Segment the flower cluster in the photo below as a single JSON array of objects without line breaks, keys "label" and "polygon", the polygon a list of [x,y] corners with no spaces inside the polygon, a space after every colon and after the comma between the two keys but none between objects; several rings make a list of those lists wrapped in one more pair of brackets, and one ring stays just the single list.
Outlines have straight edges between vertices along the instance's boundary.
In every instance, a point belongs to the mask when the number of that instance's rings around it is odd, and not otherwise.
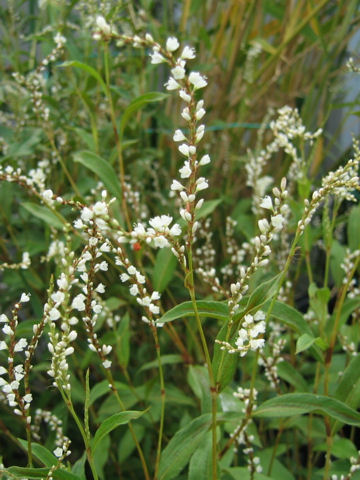
[{"label": "flower cluster", "polygon": [[[0,340],[0,350],[8,350],[7,361],[7,368],[0,366],[0,385],[1,391],[4,395],[8,404],[13,410],[15,414],[21,416],[28,426],[32,420],[29,412],[30,405],[32,401],[32,394],[27,390],[25,394],[21,394],[21,382],[28,373],[26,366],[26,359],[29,354],[26,349],[28,345],[28,341],[22,337],[19,339],[16,338],[16,331],[18,324],[18,313],[22,304],[27,303],[30,299],[29,294],[23,293],[18,303],[15,304],[10,318],[4,314],[0,314],[0,323],[2,332],[5,336],[5,340]],[[18,362],[15,366],[15,355],[25,352],[25,362]],[[6,375],[8,379],[4,378]]]},{"label": "flower cluster", "polygon": [[151,294],[147,291],[146,284],[146,280],[145,276],[141,274],[137,268],[133,265],[129,261],[121,248],[117,249],[116,264],[124,268],[125,272],[120,275],[120,279],[123,283],[128,282],[130,283],[129,293],[136,298],[137,303],[145,309],[146,315],[142,315],[142,321],[148,324],[157,326],[158,327],[162,327],[163,323],[156,322],[156,316],[160,314],[160,308],[156,302],[160,299],[160,293],[154,290]]},{"label": "flower cluster", "polygon": [[26,77],[16,72],[13,73],[13,77],[18,84],[24,86],[30,93],[33,105],[33,109],[38,118],[46,124],[49,120],[50,111],[43,101],[44,89],[44,77],[43,73],[50,63],[53,63],[62,53],[66,42],[66,38],[58,32],[54,37],[55,47],[48,56],[43,59],[35,71],[29,73]]},{"label": "flower cluster", "polygon": [[272,177],[262,174],[266,164],[274,154],[282,150],[290,156],[292,161],[288,176],[292,180],[300,177],[305,174],[303,166],[303,162],[294,143],[297,139],[311,142],[319,136],[323,131],[320,129],[313,133],[307,131],[301,119],[297,110],[285,105],[277,111],[278,115],[277,119],[270,122],[269,126],[275,138],[266,147],[255,154],[249,151],[249,160],[245,166],[247,174],[247,185],[251,187],[254,191],[254,196],[253,209],[254,213],[259,213],[259,204],[267,189],[273,181]]},{"label": "flower cluster", "polygon": [[231,316],[237,311],[239,302],[248,289],[249,280],[251,276],[259,267],[269,264],[269,256],[271,252],[270,244],[275,234],[279,233],[284,227],[288,213],[288,207],[285,201],[288,195],[286,188],[286,180],[284,177],[281,182],[280,189],[276,187],[273,190],[274,202],[270,196],[264,197],[260,205],[264,209],[271,211],[270,222],[265,218],[260,219],[258,223],[260,234],[251,241],[254,251],[254,255],[250,265],[248,267],[242,266],[239,269],[240,280],[230,285],[231,296],[228,302]]},{"label": "flower cluster", "polygon": [[174,243],[174,237],[180,236],[182,232],[181,227],[175,222],[170,228],[170,225],[173,219],[170,215],[161,215],[150,219],[149,221],[150,227],[146,228],[142,222],[135,224],[135,225],[131,234],[132,238],[136,240],[145,240],[149,245],[150,243],[156,248],[171,247]]},{"label": "flower cluster", "polygon": [[31,264],[31,260],[30,257],[29,252],[23,252],[21,262],[17,263],[9,263],[5,262],[1,264],[0,265],[0,271],[8,269],[8,270],[27,269],[28,269]]},{"label": "flower cluster", "polygon": [[359,190],[359,179],[358,175],[360,159],[360,154],[357,143],[354,143],[354,147],[356,155],[354,159],[350,159],[345,166],[341,166],[335,171],[328,174],[322,181],[322,187],[314,191],[310,201],[306,199],[304,202],[305,206],[303,215],[301,219],[298,223],[298,230],[301,234],[310,222],[314,214],[328,195],[335,195],[339,199],[345,199],[349,201],[357,201],[353,193],[354,190]]},{"label": "flower cluster", "polygon": [[222,350],[227,350],[229,354],[239,353],[241,357],[245,356],[249,350],[256,351],[261,351],[264,347],[266,341],[262,337],[266,330],[265,315],[263,311],[259,310],[254,315],[250,314],[245,315],[241,323],[241,327],[238,332],[238,335],[235,341],[235,346],[230,345],[228,342],[216,340],[216,343],[220,344]]}]

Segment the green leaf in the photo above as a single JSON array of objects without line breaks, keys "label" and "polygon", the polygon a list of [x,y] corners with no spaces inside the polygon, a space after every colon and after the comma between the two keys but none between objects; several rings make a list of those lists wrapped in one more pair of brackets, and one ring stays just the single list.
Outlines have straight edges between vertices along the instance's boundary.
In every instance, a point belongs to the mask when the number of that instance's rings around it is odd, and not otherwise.
[{"label": "green leaf", "polygon": [[[182,363],[183,359],[181,355],[177,354],[166,354],[168,355],[163,355],[160,357],[161,365],[163,366],[169,364],[175,364]],[[147,370],[153,368],[158,368],[158,362],[159,361],[155,360],[145,364],[140,368],[139,372]]]},{"label": "green leaf", "polygon": [[[251,480],[250,472],[249,471],[248,467],[232,467],[230,468],[226,468],[222,470],[223,473],[227,475],[228,476],[222,476],[221,479],[226,480]],[[273,480],[273,477],[270,477],[260,473],[255,473],[253,477],[254,479],[255,480]]]},{"label": "green leaf", "polygon": [[121,197],[121,187],[116,174],[112,166],[106,161],[102,158],[96,154],[90,151],[81,151],[74,154],[74,161],[80,163],[97,175],[102,181],[111,194],[120,199]]},{"label": "green leaf", "polygon": [[349,218],[347,225],[347,236],[349,247],[352,251],[357,250],[360,246],[360,205],[352,208],[350,213]]},{"label": "green leaf", "polygon": [[76,475],[82,479],[82,480],[86,480],[85,469],[85,464],[87,459],[86,454],[86,452],[84,452],[82,456],[75,462],[72,468],[72,473]]},{"label": "green leaf", "polygon": [[205,414],[193,420],[183,428],[179,430],[170,441],[161,456],[159,472],[159,480],[170,480],[177,477],[181,470],[186,466],[194,452],[203,440],[211,425],[211,414]]},{"label": "green leaf", "polygon": [[149,92],[145,94],[138,97],[131,102],[124,111],[121,118],[120,127],[120,133],[119,131],[120,140],[122,140],[125,129],[133,113],[134,113],[149,103],[159,102],[167,98],[170,95],[165,93],[159,92]]},{"label": "green leaf", "polygon": [[277,369],[279,377],[286,381],[291,385],[295,387],[295,389],[301,392],[308,392],[309,388],[305,380],[296,368],[294,368],[289,362],[283,361],[277,364]]},{"label": "green leaf", "polygon": [[127,313],[122,319],[118,327],[117,331],[118,333],[117,338],[118,358],[120,365],[126,368],[128,364],[130,355],[130,339],[131,335],[130,328],[130,319]]},{"label": "green leaf", "polygon": [[[91,390],[90,395],[89,406],[91,406],[97,399],[106,394],[108,394],[112,391],[109,388],[109,383],[107,380],[103,380],[103,381],[96,383],[92,389]],[[116,381],[115,385],[117,389],[122,388],[127,388],[127,385],[121,383]]]},{"label": "green leaf", "polygon": [[[292,307],[284,303],[279,301],[275,301],[273,307],[272,311],[270,316],[280,321],[301,335],[305,333],[312,337],[314,336],[311,329],[304,319],[302,315],[299,311]],[[314,344],[310,347],[310,351],[315,358],[323,363],[323,357],[321,352],[318,346]],[[266,310],[267,306],[263,309]]]},{"label": "green leaf", "polygon": [[94,78],[95,78],[102,88],[106,96],[107,92],[107,88],[106,85],[104,81],[96,69],[95,69],[89,65],[79,61],[67,61],[57,66],[60,68],[71,67],[75,67],[80,69],[88,73]]},{"label": "green leaf", "polygon": [[87,437],[89,441],[91,437],[89,425],[89,415],[90,397],[90,393],[89,374],[89,370],[88,368],[86,372],[85,385],[85,393],[84,414],[84,428]]},{"label": "green leaf", "polygon": [[96,432],[92,442],[92,449],[94,453],[100,441],[113,430],[119,426],[127,423],[132,420],[139,418],[146,411],[124,411],[113,415],[109,418],[105,419]]},{"label": "green leaf", "polygon": [[346,252],[345,246],[340,244],[336,239],[333,239],[330,254],[330,269],[333,281],[334,281],[337,287],[341,287],[345,273],[341,266],[343,262]]},{"label": "green leaf", "polygon": [[172,252],[170,248],[161,248],[157,254],[152,276],[154,289],[160,292],[163,292],[172,278],[177,264],[177,259]]},{"label": "green leaf", "polygon": [[210,388],[208,371],[207,371],[206,367],[198,365],[190,365],[188,370],[187,377],[187,381],[197,398],[201,399],[201,413],[211,412],[211,399],[209,394]]},{"label": "green leaf", "polygon": [[[350,439],[344,438],[335,438],[331,446],[331,454],[338,458],[349,459],[351,456],[356,457],[358,456],[358,452],[354,444]],[[322,451],[327,452],[328,445],[324,442],[324,443],[317,445],[314,449],[314,451]]]},{"label": "green leaf", "polygon": [[263,305],[275,294],[277,289],[281,274],[279,274],[264,282],[257,286],[250,296],[247,303],[246,307],[238,314],[234,317],[237,318],[241,317],[244,315],[258,309]]},{"label": "green leaf", "polygon": [[296,351],[295,353],[297,354],[307,349],[315,342],[316,338],[306,333],[299,337],[296,343]]},{"label": "green leaf", "polygon": [[6,469],[10,474],[16,477],[31,479],[35,479],[39,478],[41,479],[46,478],[47,475],[49,471],[49,468],[30,468],[13,466]]},{"label": "green leaf", "polygon": [[[238,362],[239,355],[233,354],[228,354],[226,351],[222,350],[219,344],[215,342],[214,347],[214,353],[212,362],[213,368],[214,376],[218,385],[219,391],[222,391],[230,382],[233,378]],[[215,340],[223,341],[227,340],[226,339],[227,332],[228,326],[228,322],[222,326]],[[221,368],[221,372],[219,374],[219,368]]]},{"label": "green leaf", "polygon": [[291,393],[275,397],[261,404],[254,413],[253,416],[258,417],[285,417],[299,415],[312,412],[319,413],[323,415],[327,415],[334,419],[346,424],[360,426],[360,414],[342,402],[336,399],[321,395],[317,395],[309,393]]},{"label": "green leaf", "polygon": [[212,439],[211,432],[208,432],[206,436],[198,447],[193,454],[190,461],[189,467],[189,471],[188,480],[208,480],[213,478],[212,473]]},{"label": "green leaf", "polygon": [[197,210],[196,215],[196,219],[198,220],[207,216],[213,212],[216,208],[222,201],[222,199],[215,199],[213,200],[205,201],[199,210]]},{"label": "green leaf", "polygon": [[[42,479],[46,478],[49,472],[49,468],[32,468],[12,466],[5,470],[15,477],[31,479]],[[72,473],[62,469],[54,471],[52,475],[56,480],[81,480],[81,478],[77,476]]]},{"label": "green leaf", "polygon": [[[119,443],[118,450],[118,461],[121,463],[125,461],[132,453],[136,447],[132,434],[128,428],[127,430],[121,438]],[[133,425],[133,429],[135,433],[138,442],[141,442],[144,436],[145,432],[145,427],[138,422]]]},{"label": "green leaf", "polygon": [[347,405],[353,408],[357,408],[360,404],[360,377],[359,373],[360,369],[360,356],[358,355],[353,357],[349,364],[346,368],[336,389],[334,395],[337,399],[342,401]]},{"label": "green leaf", "polygon": [[[33,455],[46,467],[52,467],[52,466],[57,464],[58,460],[53,453],[43,446],[37,443],[33,442],[32,441],[31,446]],[[26,451],[27,451],[28,445],[27,441],[23,439],[18,438],[18,440],[24,449]]]},{"label": "green leaf", "polygon": [[62,228],[66,222],[62,223],[60,219],[50,210],[46,207],[37,204],[32,202],[24,202],[20,205],[34,216],[40,219],[52,227],[58,228]]},{"label": "green leaf", "polygon": [[[223,302],[213,301],[200,301],[196,301],[198,310],[200,317],[207,317],[214,318],[222,320],[227,320],[229,316],[229,313],[227,304]],[[179,318],[181,318],[195,315],[193,305],[191,301],[186,301],[176,306],[167,312],[159,319],[159,323],[165,323],[173,321]]]}]

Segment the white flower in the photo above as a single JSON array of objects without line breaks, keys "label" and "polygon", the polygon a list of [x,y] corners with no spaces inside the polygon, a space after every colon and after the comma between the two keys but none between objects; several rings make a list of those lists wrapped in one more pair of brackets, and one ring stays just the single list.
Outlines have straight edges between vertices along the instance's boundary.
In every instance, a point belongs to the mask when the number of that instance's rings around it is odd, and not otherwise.
[{"label": "white flower", "polygon": [[63,455],[63,449],[61,447],[57,447],[53,452],[56,457],[59,458]]},{"label": "white flower", "polygon": [[152,313],[157,315],[157,313],[158,315],[160,311],[159,307],[153,304],[150,304],[149,309]]},{"label": "white flower", "polygon": [[54,195],[52,190],[50,189],[48,189],[42,192],[42,197],[45,202],[51,204],[53,203],[53,195]]},{"label": "white flower", "polygon": [[186,107],[182,110],[181,115],[184,119],[184,120],[189,121],[191,120],[190,112],[188,107]]},{"label": "white flower", "polygon": [[84,207],[81,214],[81,219],[85,222],[87,222],[93,218],[93,211],[88,208],[89,207]]},{"label": "white flower", "polygon": [[157,216],[149,220],[149,224],[153,227],[155,231],[162,232],[164,232],[168,226],[169,226],[173,219],[171,216],[167,215],[160,215],[162,216]]},{"label": "white flower", "polygon": [[94,206],[93,207],[93,211],[96,215],[101,216],[107,215],[108,211],[108,210],[107,206],[105,202],[96,202]]},{"label": "white flower", "polygon": [[19,352],[23,351],[26,347],[28,343],[26,339],[25,338],[21,338],[15,345],[14,350],[15,352]]},{"label": "white flower", "polygon": [[209,164],[211,160],[210,161],[210,156],[207,154],[205,155],[200,159],[199,164],[199,165],[203,166]]},{"label": "white flower", "polygon": [[27,403],[31,403],[32,399],[32,395],[30,394],[26,394],[23,398],[23,400]]},{"label": "white flower", "polygon": [[182,231],[180,226],[176,223],[171,227],[170,231],[170,235],[173,236],[177,236],[181,235]]},{"label": "white flower", "polygon": [[179,181],[175,180],[173,180],[173,181],[170,188],[173,191],[180,191],[184,189],[184,187]]},{"label": "white flower", "polygon": [[12,335],[14,333],[10,326],[7,323],[2,329],[3,333],[7,335]]},{"label": "white flower", "polygon": [[106,360],[103,362],[103,366],[105,369],[109,369],[111,366],[112,362],[110,360]]},{"label": "white flower", "polygon": [[130,288],[129,290],[131,295],[136,296],[139,292],[139,290],[136,284],[133,284]]},{"label": "white flower", "polygon": [[0,317],[0,323],[8,323],[9,321],[8,317],[4,314],[1,314]]},{"label": "white flower", "polygon": [[146,281],[145,276],[144,276],[138,272],[136,272],[136,278],[138,282],[138,283],[143,284],[145,284]]},{"label": "white flower", "polygon": [[58,287],[64,290],[68,287],[68,282],[64,273],[61,273],[61,275],[57,282]]},{"label": "white flower", "polygon": [[207,84],[207,82],[204,76],[203,76],[198,72],[191,72],[189,76],[189,80],[192,85],[193,85],[195,90],[198,89],[205,87]]},{"label": "white flower", "polygon": [[51,321],[55,321],[60,318],[61,315],[59,310],[57,308],[53,307],[49,312],[49,317]]},{"label": "white flower", "polygon": [[51,295],[51,299],[54,301],[57,306],[61,304],[64,300],[65,298],[65,294],[61,291],[57,291]]},{"label": "white flower", "polygon": [[273,210],[273,205],[271,197],[268,195],[266,196],[265,196],[260,204],[260,208],[261,207],[265,209]]},{"label": "white flower", "polygon": [[100,31],[101,31],[105,34],[109,35],[111,32],[111,28],[109,24],[108,24],[103,16],[99,15],[96,18],[96,24]]},{"label": "white flower", "polygon": [[54,38],[54,40],[56,44],[61,46],[62,45],[66,43],[66,39],[62,34],[61,36],[60,32],[57,32],[57,33]]},{"label": "white flower", "polygon": [[180,90],[179,92],[179,96],[187,103],[189,103],[191,100],[191,96],[188,94],[187,94],[185,90]]},{"label": "white flower", "polygon": [[258,222],[259,230],[260,228],[261,233],[267,233],[270,227],[268,221],[265,219],[260,219]]},{"label": "white flower", "polygon": [[132,264],[127,270],[130,275],[135,275],[136,273],[136,269]]},{"label": "white flower", "polygon": [[112,350],[112,346],[110,345],[104,345],[102,346],[102,350],[104,354],[104,355],[108,355]]},{"label": "white flower", "polygon": [[186,60],[190,60],[195,58],[195,49],[188,46],[185,46],[181,54],[181,58]]},{"label": "white flower", "polygon": [[95,290],[96,292],[100,293],[104,293],[105,291],[105,286],[101,283],[99,283]]},{"label": "white flower", "polygon": [[22,294],[20,299],[20,303],[24,303],[29,302],[30,298],[30,293],[27,294],[23,293]]},{"label": "white flower", "polygon": [[280,214],[271,217],[271,222],[275,230],[276,231],[280,231],[283,227],[285,221],[284,217]]},{"label": "white flower", "polygon": [[158,64],[166,62],[165,56],[164,58],[158,51],[154,51],[151,55],[150,53],[151,60],[151,64]]},{"label": "white flower", "polygon": [[179,145],[178,149],[180,152],[181,153],[186,156],[189,156],[190,152],[189,151],[189,145],[185,144],[180,144],[182,145]]},{"label": "white flower", "polygon": [[160,298],[160,293],[157,291],[153,291],[152,295],[151,296],[151,300],[159,300]]},{"label": "white flower", "polygon": [[4,342],[6,341],[0,341],[0,351],[3,350],[7,349],[8,348],[6,343]]},{"label": "white flower", "polygon": [[175,90],[180,88],[180,84],[172,77],[169,77],[168,81],[164,84],[167,90]]},{"label": "white flower", "polygon": [[86,298],[84,294],[80,293],[75,297],[74,298],[72,302],[72,308],[77,310],[80,311],[84,311],[85,309],[85,304],[84,302]]},{"label": "white flower", "polygon": [[203,138],[205,131],[205,126],[203,125],[201,125],[197,128],[196,133],[196,143],[201,142],[199,141]]},{"label": "white flower", "polygon": [[105,261],[102,262],[97,265],[97,266],[99,270],[106,271],[108,270],[108,263]]},{"label": "white flower", "polygon": [[197,180],[196,185],[196,191],[200,191],[208,188],[208,182],[205,178],[201,177]]},{"label": "white flower", "polygon": [[180,44],[179,43],[178,39],[175,37],[169,37],[166,42],[166,50],[170,52],[176,51],[178,49]]},{"label": "white flower", "polygon": [[189,161],[185,161],[183,167],[179,169],[179,171],[181,178],[189,178],[192,172],[190,166]]},{"label": "white flower", "polygon": [[197,110],[195,116],[197,120],[201,120],[206,113],[206,112],[204,108],[200,108],[202,109]]},{"label": "white flower", "polygon": [[77,332],[74,330],[73,330],[69,333],[68,338],[70,342],[74,341],[77,337]]},{"label": "white flower", "polygon": [[167,239],[162,235],[161,235],[154,238],[153,241],[155,248],[162,248],[169,247],[170,245]]},{"label": "white flower", "polygon": [[186,138],[182,131],[179,129],[178,129],[174,132],[173,139],[176,143],[177,142],[186,140]]},{"label": "white flower", "polygon": [[179,65],[178,65],[172,69],[171,68],[171,72],[175,80],[179,80],[184,78],[185,76],[185,69],[183,66]]}]

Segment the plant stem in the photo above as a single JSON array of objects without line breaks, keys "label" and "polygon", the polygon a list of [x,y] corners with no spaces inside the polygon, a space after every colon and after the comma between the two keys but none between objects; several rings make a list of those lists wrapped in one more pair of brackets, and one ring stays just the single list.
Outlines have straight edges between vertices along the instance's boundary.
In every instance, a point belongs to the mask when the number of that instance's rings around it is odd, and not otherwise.
[{"label": "plant stem", "polygon": [[109,103],[111,120],[116,146],[117,151],[121,186],[121,202],[126,222],[129,229],[131,229],[131,224],[125,196],[125,175],[124,166],[121,143],[117,126],[114,106],[110,88],[110,79],[109,56],[109,52],[108,43],[104,43],[104,63],[105,73],[106,95]]},{"label": "plant stem", "polygon": [[88,461],[94,480],[98,480],[98,477],[92,454],[92,452],[89,440],[79,418],[78,417],[74,409],[70,396],[64,392],[63,388],[59,387],[59,390],[64,401],[76,424],[83,439],[86,451]]},{"label": "plant stem", "polygon": [[189,268],[186,280],[186,285],[189,291],[195,315],[197,326],[199,333],[204,354],[206,360],[210,383],[211,400],[212,410],[212,479],[217,480],[217,437],[216,433],[217,403],[217,390],[214,377],[211,360],[206,340],[202,326],[197,306],[194,285],[193,265],[191,243],[188,248],[188,260]]},{"label": "plant stem", "polygon": [[156,460],[155,465],[154,480],[157,480],[161,454],[162,439],[164,426],[165,408],[165,387],[163,371],[161,360],[160,346],[156,326],[153,324],[151,328],[154,338],[156,350],[160,380],[161,398],[161,402],[160,423],[158,440]]}]

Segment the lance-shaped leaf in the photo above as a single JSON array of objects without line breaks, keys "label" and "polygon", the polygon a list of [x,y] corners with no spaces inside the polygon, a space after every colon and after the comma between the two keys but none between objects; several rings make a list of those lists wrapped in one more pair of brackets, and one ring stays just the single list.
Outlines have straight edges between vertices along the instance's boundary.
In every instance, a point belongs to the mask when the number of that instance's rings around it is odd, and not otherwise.
[{"label": "lance-shaped leaf", "polygon": [[170,480],[176,478],[180,472],[188,463],[192,455],[203,440],[211,425],[211,414],[205,414],[195,419],[178,431],[170,441],[162,454],[160,463],[159,474],[159,480]]},{"label": "lance-shaped leaf", "polygon": [[61,216],[59,213],[59,217],[54,213],[46,207],[37,204],[32,202],[24,202],[20,205],[34,216],[40,219],[49,225],[49,226],[61,229],[66,222],[65,218],[63,223],[61,220]]},{"label": "lance-shaped leaf", "polygon": [[360,426],[360,414],[342,402],[336,399],[321,395],[317,395],[309,393],[290,393],[273,398],[265,402],[258,407],[252,416],[259,417],[288,417],[312,412],[322,414],[320,415],[328,416],[343,423],[356,426]]},{"label": "lance-shaped leaf", "polygon": [[[214,301],[197,301],[196,303],[200,317],[207,317],[214,318],[222,320],[226,320],[229,316],[229,312],[227,304],[222,302]],[[159,319],[159,323],[164,323],[173,321],[177,319],[195,315],[193,305],[191,301],[186,301],[176,306],[167,312]]]},{"label": "lance-shaped leaf", "polygon": [[123,412],[119,412],[104,420],[96,432],[92,442],[92,449],[94,453],[100,441],[113,430],[119,426],[127,423],[132,420],[139,418],[145,411],[125,411]]},{"label": "lance-shaped leaf", "polygon": [[79,151],[74,154],[74,161],[80,163],[93,172],[101,179],[105,186],[109,191],[113,195],[118,198],[121,198],[121,188],[117,176],[112,166],[106,161],[102,158],[96,154],[90,151]]}]

